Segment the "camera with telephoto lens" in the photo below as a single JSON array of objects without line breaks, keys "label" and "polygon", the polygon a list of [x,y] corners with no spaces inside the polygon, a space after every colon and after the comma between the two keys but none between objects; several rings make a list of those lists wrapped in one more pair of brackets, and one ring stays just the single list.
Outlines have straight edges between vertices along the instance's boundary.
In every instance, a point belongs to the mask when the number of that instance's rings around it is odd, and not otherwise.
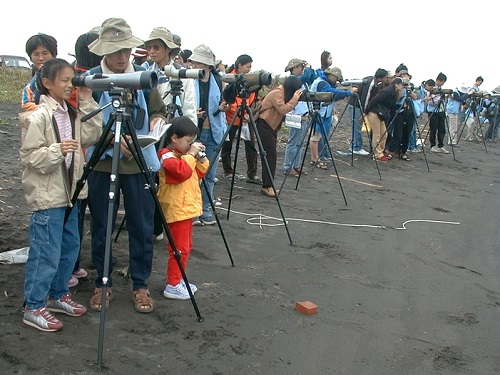
[{"label": "camera with telephoto lens", "polygon": [[434,87],[430,92],[431,94],[436,95],[438,94],[443,95],[449,95],[453,93],[453,90],[451,89],[443,89],[438,87]]},{"label": "camera with telephoto lens", "polygon": [[414,91],[415,89],[415,85],[407,79],[403,79],[403,84],[408,93],[410,93]]},{"label": "camera with telephoto lens", "polygon": [[329,103],[334,101],[335,95],[333,92],[316,92],[306,91],[301,94],[299,101],[308,102],[327,102]]},{"label": "camera with telephoto lens", "polygon": [[359,86],[363,85],[365,86],[369,85],[370,81],[368,78],[363,78],[365,79],[355,79],[345,80],[341,82],[340,81],[340,86],[351,86],[351,85],[355,86]]},{"label": "camera with telephoto lens", "polygon": [[272,82],[272,75],[269,73],[247,73],[245,74],[227,74],[222,77],[221,76],[221,80],[226,83],[234,83],[243,84],[247,86],[261,86],[270,85]]},{"label": "camera with telephoto lens", "polygon": [[200,79],[204,78],[205,72],[203,69],[177,69],[172,65],[168,65],[164,67],[164,74],[170,77],[180,79],[187,78],[196,79]]},{"label": "camera with telephoto lens", "polygon": [[80,75],[82,76],[72,78],[72,85],[78,87],[86,87],[94,91],[110,91],[117,88],[126,89],[146,90],[156,87],[158,80],[157,72],[149,71],[139,71],[134,73],[108,74],[98,73],[91,75]]}]

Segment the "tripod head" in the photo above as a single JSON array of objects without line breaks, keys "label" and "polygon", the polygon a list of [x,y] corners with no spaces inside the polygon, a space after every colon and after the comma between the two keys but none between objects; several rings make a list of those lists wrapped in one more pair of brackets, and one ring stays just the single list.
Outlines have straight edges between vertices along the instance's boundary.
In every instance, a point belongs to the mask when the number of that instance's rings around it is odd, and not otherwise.
[{"label": "tripod head", "polygon": [[183,87],[183,82],[179,79],[171,79],[168,81],[170,84],[170,90],[165,92],[162,98],[164,100],[169,94],[172,95],[172,101],[166,106],[167,110],[167,122],[170,122],[171,119],[175,117],[176,111],[181,117],[183,114],[181,106],[177,104],[177,98],[184,92]]},{"label": "tripod head", "polygon": [[116,88],[109,91],[109,95],[110,95],[112,99],[111,104],[113,108],[117,111],[124,112],[127,107],[131,107],[133,104],[133,90],[131,89]]}]

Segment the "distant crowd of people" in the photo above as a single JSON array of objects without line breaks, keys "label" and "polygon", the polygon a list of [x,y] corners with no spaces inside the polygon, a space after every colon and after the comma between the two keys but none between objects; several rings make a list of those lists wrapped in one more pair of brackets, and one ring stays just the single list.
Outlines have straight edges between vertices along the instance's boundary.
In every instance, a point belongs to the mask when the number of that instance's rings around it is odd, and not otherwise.
[{"label": "distant crowd of people", "polygon": [[[325,170],[332,156],[328,141],[337,117],[335,103],[345,98],[353,126],[350,152],[387,162],[396,155],[409,162],[409,153],[422,149],[416,122],[419,117],[428,115],[430,152],[449,153],[445,146],[458,147],[462,124],[467,128],[466,141],[498,138],[497,88],[491,93],[481,92],[482,76],[471,86],[464,85],[447,93],[441,88],[448,78],[442,73],[414,88],[407,66],[400,64],[394,72],[380,68],[372,75],[344,87],[341,69],[333,66],[333,58],[327,50],[321,53],[321,68],[313,69],[309,63],[293,57],[284,69],[289,75],[263,97],[258,96],[261,86],[245,87],[240,80],[225,83],[224,74],[240,76],[251,72],[253,59],[247,54],[240,54],[231,66],[224,65],[207,45],[202,44],[190,50],[182,48],[180,37],[164,27],[154,27],[146,40],[135,37],[125,19],[109,18],[99,26],[81,35],[75,42],[75,62],[71,64],[57,57],[57,42],[54,37],[40,33],[29,38],[25,49],[33,64],[33,76],[23,89],[20,119],[23,130],[21,150],[22,184],[32,215],[29,228],[30,250],[25,273],[23,323],[39,330],[49,332],[60,330],[64,324],[53,313],[82,317],[88,308],[74,300],[70,289],[89,273],[79,264],[85,213],[88,206],[91,217],[91,259],[96,269],[95,288],[88,305],[92,310],[99,311],[113,300],[113,264],[108,229],[114,230],[118,208],[123,203],[129,239],[129,271],[132,282],[132,302],[137,313],[150,313],[155,305],[147,286],[152,269],[154,241],[160,240],[166,228],[172,236],[167,246],[168,256],[165,272],[164,296],[169,299],[188,300],[199,290],[195,285],[184,281],[182,270],[186,269],[192,247],[193,225],[215,225],[213,202],[217,171],[220,157],[225,180],[241,179],[258,186],[262,195],[276,199],[277,137],[282,125],[288,126],[289,134],[282,169],[284,175],[299,176],[303,172],[300,167],[305,151],[306,132],[312,128],[310,143],[310,164]],[[117,92],[93,90],[72,85],[74,76],[125,74],[143,71],[155,72],[159,81],[155,87],[126,90],[122,98],[127,121],[123,124],[120,137],[103,136],[109,124],[116,131],[115,107],[108,105],[116,99]],[[234,139],[243,140],[246,160],[246,175],[237,174],[232,156]],[[147,136],[155,127],[164,125],[168,129],[156,145],[137,150],[137,136]],[[171,73],[184,68],[203,70],[200,79],[180,78]],[[257,135],[261,141],[261,177],[258,173]],[[370,151],[364,149],[363,132],[370,134]],[[83,123],[81,118],[104,108]],[[86,183],[79,183],[83,174],[88,172]],[[306,93],[319,94],[308,99]]]}]

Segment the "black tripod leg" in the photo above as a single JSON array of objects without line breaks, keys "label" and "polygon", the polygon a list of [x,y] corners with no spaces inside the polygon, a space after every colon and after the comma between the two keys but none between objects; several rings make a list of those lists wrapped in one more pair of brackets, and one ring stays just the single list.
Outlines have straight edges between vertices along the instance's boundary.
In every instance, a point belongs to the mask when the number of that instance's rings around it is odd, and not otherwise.
[{"label": "black tripod leg", "polygon": [[279,198],[278,193],[276,190],[274,183],[274,178],[272,173],[266,156],[267,154],[263,146],[262,141],[251,111],[246,105],[244,109],[248,114],[250,119],[249,126],[251,125],[254,132],[259,149],[263,166],[266,170],[270,178],[272,188],[274,193],[274,197],[278,205],[279,210],[287,233],[289,239],[290,245],[294,245],[293,244],[287,221],[284,215]]},{"label": "black tripod leg", "polygon": [[147,181],[149,190],[153,198],[155,204],[161,217],[164,229],[167,235],[168,240],[177,263],[183,279],[199,321],[204,321],[199,311],[186,274],[180,259],[180,253],[175,245],[175,241],[170,231],[159,201],[157,194],[156,184],[152,175],[149,171],[136,135],[133,129],[133,125],[127,122],[128,128],[130,131],[133,147],[130,148],[134,158],[136,161]]},{"label": "black tripod leg", "polygon": [[114,242],[116,243],[118,240],[119,235],[122,230],[124,227],[126,220],[126,216],[125,214],[121,222],[118,230],[116,234]]},{"label": "black tripod leg", "polygon": [[[290,171],[291,170],[292,170],[296,160],[300,153],[302,148],[302,144],[303,144],[308,132],[306,131],[311,128],[310,125],[311,122],[309,120],[306,130],[303,135],[300,143],[292,158]],[[311,134],[309,134],[309,137],[304,151],[304,155],[302,157],[301,165],[299,170],[299,174],[295,188],[297,190],[298,186],[302,173],[305,159],[307,152],[308,147]],[[278,191],[278,196],[282,193],[285,183],[289,176],[289,172],[288,174],[285,174],[284,178],[280,187]]]},{"label": "black tripod leg", "polygon": [[327,138],[326,130],[320,114],[316,113],[315,115],[317,120],[320,125],[322,135],[326,140],[325,145],[327,148],[332,161],[332,165],[333,165],[342,194],[344,199],[345,205],[348,205],[347,202],[346,198],[341,182],[333,155],[332,151],[329,144],[329,140]]},{"label": "black tripod leg", "polygon": [[209,191],[207,184],[204,178],[203,177],[202,181],[204,188],[210,202],[211,206],[213,212],[218,226],[225,246],[232,265],[233,266],[235,265],[227,242],[220,222],[216,209],[215,205],[214,205],[212,196]]},{"label": "black tripod leg", "polygon": [[485,152],[488,153],[486,142],[482,126],[483,126],[484,122],[485,121],[481,122],[479,118],[478,118],[480,133],[481,131],[481,136],[483,141],[484,149],[485,147]]},{"label": "black tripod leg", "polygon": [[[109,269],[111,253],[111,239],[114,226],[114,206],[118,191],[117,179],[111,176],[118,176],[118,168],[120,149],[120,145],[123,121],[124,122],[123,113],[118,113],[115,123],[115,133],[113,147],[113,155],[115,155],[112,160],[110,184],[108,199],[108,207],[105,248],[103,272],[102,280],[100,322],[99,329],[98,352],[98,366],[102,367],[102,361],[104,337],[104,327],[107,308],[106,304],[107,300],[107,290],[109,278]],[[109,121],[114,121],[111,117]]]},{"label": "black tripod leg", "polygon": [[75,191],[71,199],[72,205],[66,210],[65,215],[65,223],[68,218],[72,208],[75,204],[82,189],[86,183],[88,176],[95,166],[101,157],[108,148],[113,136],[112,126],[115,122],[110,119],[104,128],[100,138],[94,146],[94,151],[91,157],[88,162],[84,166],[82,175],[76,183]]},{"label": "black tripod leg", "polygon": [[442,105],[444,118],[445,124],[445,128],[447,132],[447,134],[445,134],[443,142],[445,142],[447,137],[450,139],[450,147],[452,150],[453,157],[454,161],[458,161],[456,159],[455,150],[453,146],[452,145],[450,129],[449,124],[448,117],[445,110],[444,105],[441,101],[440,105]]},{"label": "black tripod leg", "polygon": [[[234,187],[234,183],[236,175],[236,169],[239,150],[240,146],[241,136],[241,128],[242,126],[241,121],[243,118],[243,113],[241,105],[235,113],[221,144],[222,146],[226,139],[227,135],[230,131],[235,121],[238,116],[240,117],[240,125],[239,125],[235,135],[236,141],[236,145],[234,157],[233,167],[233,171],[231,179],[230,192],[226,219],[229,219],[229,215],[230,213],[233,193]],[[230,142],[234,142],[234,139],[229,141]]]},{"label": "black tripod leg", "polygon": [[[362,122],[362,127],[365,129],[370,147],[370,151],[366,160],[370,160],[373,154],[374,150],[373,144],[372,143],[372,139],[370,135],[371,129],[368,128],[368,122],[367,118],[362,109],[363,107],[360,100],[359,95],[356,93],[352,95],[355,95],[360,110]],[[377,161],[376,158],[372,158],[374,159],[377,170],[379,177],[380,180],[382,180],[382,176],[381,175],[379,166]],[[354,114],[355,109],[354,108],[353,115],[354,120],[355,118]],[[353,108],[355,107],[353,104]]]},{"label": "black tripod leg", "polygon": [[[462,136],[464,131],[467,126],[467,120],[470,114],[471,110],[471,109],[469,106],[464,113],[464,119],[461,125],[461,130],[459,136],[457,140],[457,144],[459,144],[459,142]],[[458,133],[458,130],[457,131]]]}]

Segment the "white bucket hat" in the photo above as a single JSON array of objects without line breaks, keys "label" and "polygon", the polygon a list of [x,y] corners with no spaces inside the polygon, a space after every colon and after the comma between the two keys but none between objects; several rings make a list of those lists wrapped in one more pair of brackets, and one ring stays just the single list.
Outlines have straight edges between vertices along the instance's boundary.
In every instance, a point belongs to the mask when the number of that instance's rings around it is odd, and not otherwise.
[{"label": "white bucket hat", "polygon": [[174,41],[174,37],[172,33],[167,29],[163,27],[155,27],[152,31],[148,39],[145,40],[145,43],[157,39],[163,41],[167,47],[171,50],[170,55],[175,57],[180,51],[180,47]]},{"label": "white bucket hat", "polygon": [[208,46],[204,45],[198,45],[193,51],[192,55],[190,56],[188,60],[190,61],[194,61],[200,63],[210,66],[215,66],[214,55],[212,51]]}]

